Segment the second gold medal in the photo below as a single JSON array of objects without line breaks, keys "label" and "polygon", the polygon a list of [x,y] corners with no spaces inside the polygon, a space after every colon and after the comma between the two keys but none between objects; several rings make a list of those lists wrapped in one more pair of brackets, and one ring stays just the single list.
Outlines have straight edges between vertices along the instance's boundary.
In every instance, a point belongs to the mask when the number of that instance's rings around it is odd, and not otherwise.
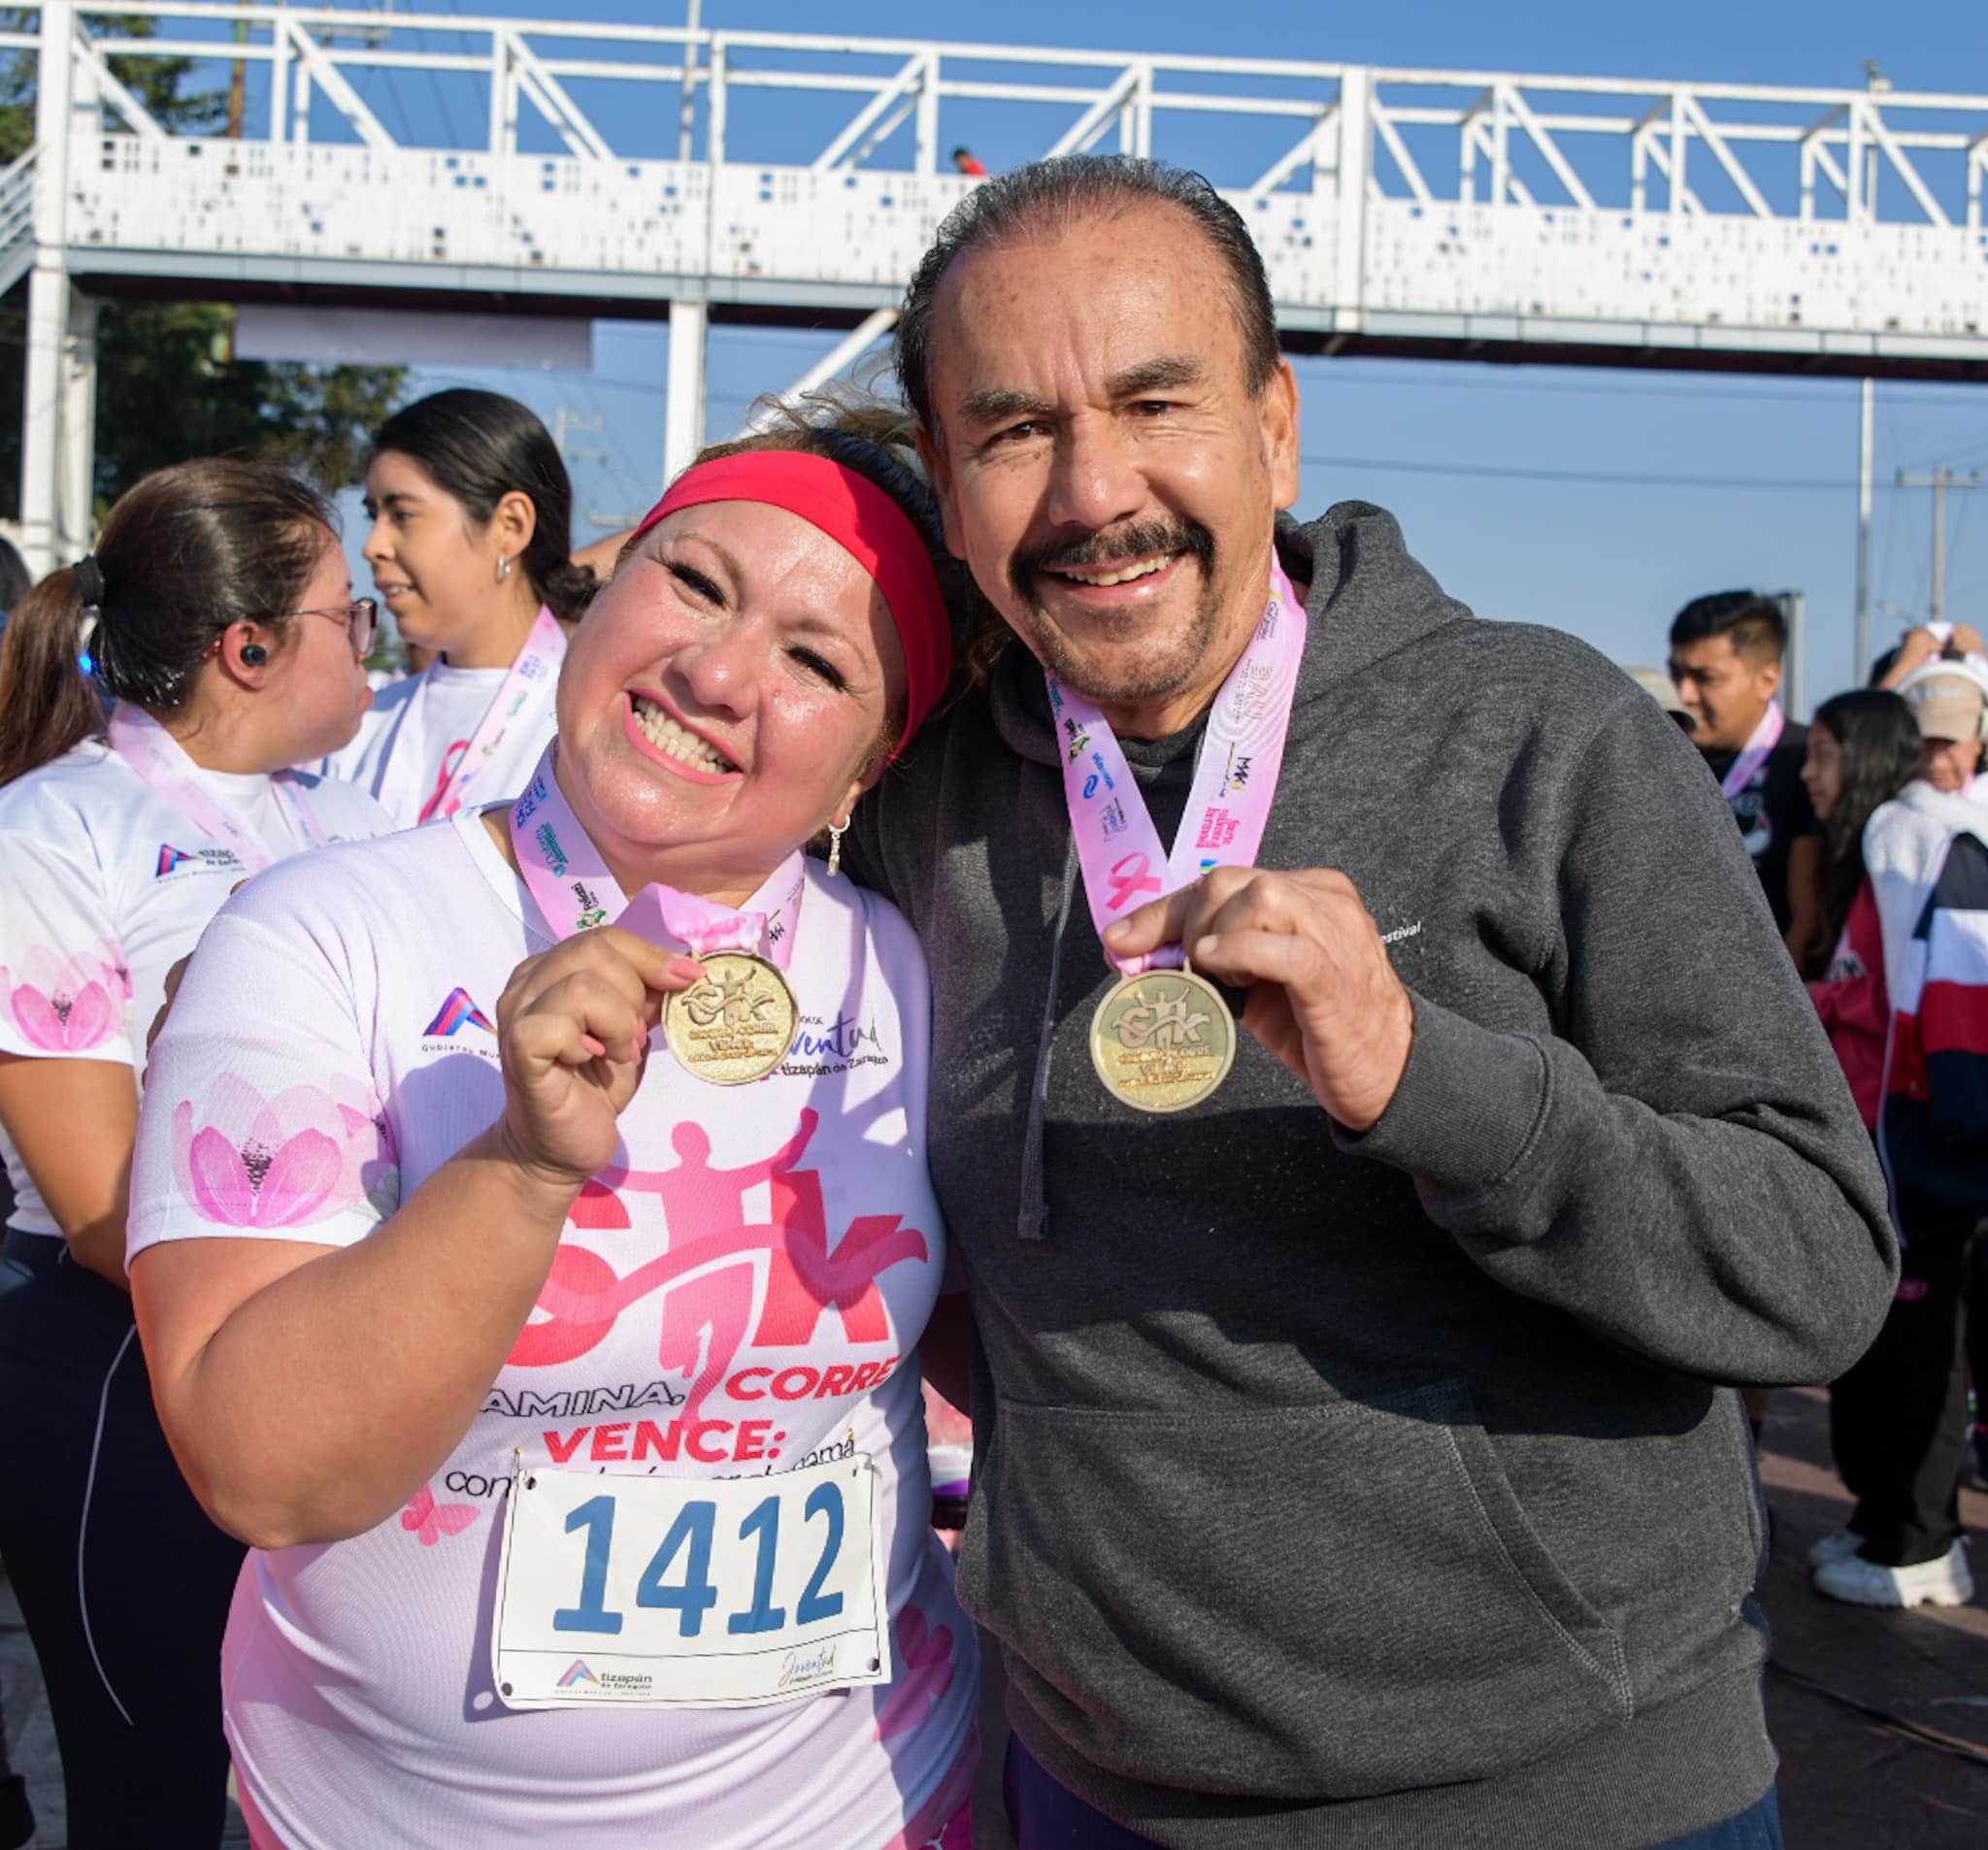
[{"label": "second gold medal", "polygon": [[709,1083],[730,1086],[750,1083],[777,1070],[785,1061],[799,1031],[799,1011],[785,975],[770,961],[751,952],[734,949],[712,952],[701,958],[705,974],[699,982],[669,997],[662,1023],[666,1041],[679,1063],[696,1077]]}]

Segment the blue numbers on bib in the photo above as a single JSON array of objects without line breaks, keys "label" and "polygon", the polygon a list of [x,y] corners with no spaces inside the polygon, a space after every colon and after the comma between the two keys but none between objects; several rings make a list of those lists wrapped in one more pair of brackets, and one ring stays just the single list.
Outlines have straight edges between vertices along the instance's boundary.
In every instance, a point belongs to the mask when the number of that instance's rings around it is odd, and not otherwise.
[{"label": "blue numbers on bib", "polygon": [[811,1522],[818,1514],[827,1514],[828,1536],[820,1558],[796,1609],[797,1623],[804,1625],[840,1614],[845,1603],[841,1593],[822,1598],[819,1590],[832,1569],[841,1548],[845,1530],[845,1511],[841,1489],[832,1482],[819,1485],[810,1497],[806,1505],[806,1515]]},{"label": "blue numbers on bib", "polygon": [[569,1535],[583,1527],[588,1533],[579,1607],[558,1609],[553,1616],[554,1630],[614,1635],[622,1631],[623,1615],[605,1609],[604,1598],[615,1511],[613,1498],[601,1495],[573,1509],[564,1525]]},{"label": "blue numbers on bib", "polygon": [[[680,1635],[689,1637],[700,1635],[705,1613],[717,1602],[718,1594],[709,1575],[716,1506],[708,1501],[685,1503],[646,1569],[638,1586],[638,1605],[678,1609]],[[663,1577],[687,1540],[690,1553],[681,1587],[664,1585]]]},{"label": "blue numbers on bib", "polygon": [[[716,1504],[702,1499],[683,1503],[637,1583],[637,1605],[676,1609],[681,1637],[696,1637],[720,1596],[712,1574]],[[625,1616],[605,1606],[615,1522],[613,1498],[602,1494],[574,1508],[565,1522],[566,1534],[587,1534],[578,1605],[553,1611],[554,1630],[612,1635],[621,1633]],[[778,1632],[789,1626],[787,1608],[772,1603],[780,1540],[780,1500],[776,1494],[761,1501],[739,1526],[740,1542],[756,1542],[749,1604],[726,1617],[727,1633],[737,1635]],[[844,1595],[820,1592],[838,1560],[846,1529],[843,1489],[832,1481],[818,1484],[806,1501],[805,1517],[811,1529],[816,1516],[824,1518],[828,1529],[814,1569],[794,1610],[793,1624],[806,1626],[843,1613]],[[681,1555],[681,1581],[672,1584],[664,1577],[677,1569]]]},{"label": "blue numbers on bib", "polygon": [[735,1635],[779,1631],[786,1625],[786,1609],[770,1605],[779,1524],[779,1501],[777,1496],[764,1499],[742,1524],[739,1533],[742,1541],[758,1535],[758,1547],[754,1570],[751,1606],[745,1612],[732,1614],[728,1620],[728,1631]]}]

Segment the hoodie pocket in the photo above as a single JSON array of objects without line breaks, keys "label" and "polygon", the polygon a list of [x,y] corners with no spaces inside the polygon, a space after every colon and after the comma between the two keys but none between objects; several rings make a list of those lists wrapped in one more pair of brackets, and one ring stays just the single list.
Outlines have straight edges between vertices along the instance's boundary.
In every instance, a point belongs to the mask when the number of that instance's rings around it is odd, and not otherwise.
[{"label": "hoodie pocket", "polygon": [[1115,1412],[1000,1403],[958,1582],[967,1606],[1008,1644],[1017,1692],[1071,1749],[1127,1779],[1211,1794],[1286,1799],[1349,1798],[1474,1778],[1543,1757],[1565,1743],[1632,1716],[1630,1683],[1620,1639],[1556,1568],[1514,1497],[1462,1383],[1444,1382],[1372,1402],[1210,1413]]}]

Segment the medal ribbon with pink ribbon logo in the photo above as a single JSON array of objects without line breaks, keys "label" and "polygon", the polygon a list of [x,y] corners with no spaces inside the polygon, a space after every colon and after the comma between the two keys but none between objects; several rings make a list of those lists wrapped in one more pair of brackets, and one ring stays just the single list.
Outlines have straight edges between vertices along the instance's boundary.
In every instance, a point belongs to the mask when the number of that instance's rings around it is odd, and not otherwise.
[{"label": "medal ribbon with pink ribbon logo", "polygon": [[[1297,677],[1308,631],[1307,614],[1273,549],[1270,594],[1255,633],[1210,708],[1188,802],[1171,854],[1165,849],[1120,745],[1098,706],[1045,673],[1068,803],[1088,902],[1098,932],[1150,901],[1185,887],[1214,865],[1254,865],[1279,779]],[[1183,965],[1182,947],[1169,944],[1142,957],[1111,961],[1126,974]]]},{"label": "medal ribbon with pink ribbon logo", "polygon": [[405,710],[381,782],[381,799],[397,818],[410,812],[420,798],[415,819],[422,823],[454,815],[462,807],[476,778],[512,736],[535,723],[542,709],[554,697],[566,647],[565,631],[548,609],[542,607],[530,633],[483,714],[473,737],[458,756],[442,766],[434,788],[422,800],[419,785],[426,774],[426,697],[430,682],[421,677]]},{"label": "medal ribbon with pink ribbon logo", "polygon": [[533,776],[510,811],[510,834],[521,875],[551,931],[561,940],[611,921],[655,944],[679,943],[697,957],[734,948],[763,956],[784,972],[790,963],[806,886],[805,856],[797,849],[773,873],[744,908],[734,909],[659,882],[645,887],[629,901],[560,790],[554,772],[556,740],[546,750]]}]

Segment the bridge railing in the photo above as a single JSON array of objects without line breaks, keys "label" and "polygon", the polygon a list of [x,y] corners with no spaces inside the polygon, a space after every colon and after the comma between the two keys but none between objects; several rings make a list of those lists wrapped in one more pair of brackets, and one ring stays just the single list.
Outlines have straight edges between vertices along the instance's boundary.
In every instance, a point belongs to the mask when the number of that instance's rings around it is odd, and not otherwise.
[{"label": "bridge railing", "polygon": [[34,260],[34,209],[37,150],[32,147],[0,172],[0,295],[13,287],[27,272]]},{"label": "bridge railing", "polygon": [[[198,4],[198,0],[117,0],[112,5],[49,5],[43,15],[67,17],[109,125],[149,138],[164,131],[110,74],[110,57],[190,57],[220,83],[236,63],[247,73],[244,137],[282,145],[323,140],[383,149],[415,146],[498,158],[542,151],[598,163],[656,159],[945,176],[952,145],[977,142],[1021,155],[1110,149],[1181,160],[1237,193],[1314,192],[1438,205],[1490,205],[1981,229],[1988,183],[1988,96],[1609,80],[1083,50],[414,13],[360,8]],[[144,17],[154,36],[130,36],[122,20]]]}]

